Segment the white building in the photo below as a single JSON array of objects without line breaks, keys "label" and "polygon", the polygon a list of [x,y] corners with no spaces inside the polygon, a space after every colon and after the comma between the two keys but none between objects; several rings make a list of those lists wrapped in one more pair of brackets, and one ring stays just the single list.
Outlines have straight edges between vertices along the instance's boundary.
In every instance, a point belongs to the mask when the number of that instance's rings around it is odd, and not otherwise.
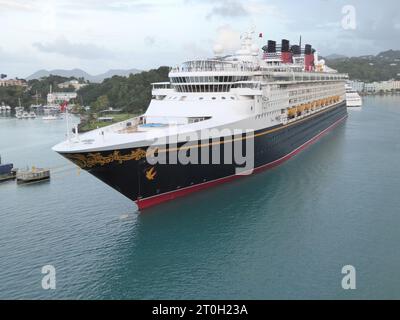
[{"label": "white building", "polygon": [[6,79],[1,79],[0,82],[0,87],[4,87],[15,86],[27,87],[28,85],[26,81],[22,79],[12,79],[4,80]]},{"label": "white building", "polygon": [[62,89],[66,89],[70,87],[73,87],[76,91],[85,86],[86,86],[86,84],[82,84],[77,80],[71,80],[60,84],[58,84],[58,87]]},{"label": "white building", "polygon": [[370,93],[389,92],[395,90],[400,90],[400,81],[398,80],[388,80],[390,81],[385,81],[369,83],[365,83],[364,86],[364,92]]},{"label": "white building", "polygon": [[364,92],[371,93],[377,92],[376,91],[376,83],[365,83],[364,88]]},{"label": "white building", "polygon": [[77,93],[75,92],[52,92],[54,93],[49,93],[47,96],[47,103],[50,104],[59,104],[65,101],[69,101],[68,102],[72,99],[74,99],[77,97]]},{"label": "white building", "polygon": [[400,90],[400,80],[397,80],[393,81],[393,89],[396,90]]},{"label": "white building", "polygon": [[360,92],[364,91],[364,89],[365,83],[357,80],[353,81],[349,81],[348,83],[352,88],[354,90],[358,92]]}]

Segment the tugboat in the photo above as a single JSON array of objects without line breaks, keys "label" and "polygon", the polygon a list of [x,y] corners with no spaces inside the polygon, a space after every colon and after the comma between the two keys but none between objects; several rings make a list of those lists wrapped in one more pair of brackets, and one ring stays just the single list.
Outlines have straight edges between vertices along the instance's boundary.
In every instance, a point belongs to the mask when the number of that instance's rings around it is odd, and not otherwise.
[{"label": "tugboat", "polygon": [[13,168],[13,164],[10,163],[6,164],[1,164],[1,156],[0,159],[0,182],[2,182],[10,180],[14,180],[16,177],[16,169]]},{"label": "tugboat", "polygon": [[48,169],[38,168],[32,167],[31,171],[28,169],[24,171],[19,170],[16,177],[17,179],[17,183],[20,184],[24,184],[29,183],[46,181],[50,180],[50,170]]}]

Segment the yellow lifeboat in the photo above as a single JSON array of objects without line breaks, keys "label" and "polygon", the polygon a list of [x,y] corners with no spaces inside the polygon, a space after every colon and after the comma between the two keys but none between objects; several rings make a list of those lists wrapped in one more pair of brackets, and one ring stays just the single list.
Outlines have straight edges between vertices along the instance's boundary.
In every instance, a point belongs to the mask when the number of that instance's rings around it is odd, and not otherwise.
[{"label": "yellow lifeboat", "polygon": [[288,115],[289,117],[293,117],[296,116],[297,110],[297,108],[295,107],[288,109]]},{"label": "yellow lifeboat", "polygon": [[311,109],[314,110],[316,109],[317,105],[316,101],[315,101],[311,103]]},{"label": "yellow lifeboat", "polygon": [[305,108],[305,105],[303,104],[301,105],[297,108],[298,113],[299,112],[303,112]]}]

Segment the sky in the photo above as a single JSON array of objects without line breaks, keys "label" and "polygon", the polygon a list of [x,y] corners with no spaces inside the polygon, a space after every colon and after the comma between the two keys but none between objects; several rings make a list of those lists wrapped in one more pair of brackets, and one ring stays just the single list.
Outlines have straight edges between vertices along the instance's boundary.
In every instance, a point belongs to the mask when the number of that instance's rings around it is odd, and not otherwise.
[{"label": "sky", "polygon": [[111,69],[136,69],[146,70],[164,65],[175,66],[187,60],[212,56],[215,44],[222,45],[226,53],[232,53],[239,46],[241,33],[251,30],[257,35],[262,32],[264,37],[255,39],[260,46],[270,39],[279,40],[285,38],[297,43],[301,34],[304,43],[311,43],[321,55],[340,54],[351,56],[374,54],[390,49],[400,49],[400,5],[397,0],[308,0],[304,1],[288,0],[0,0],[0,72],[13,77],[26,77],[39,69],[67,69],[80,68],[92,74],[99,74]]}]

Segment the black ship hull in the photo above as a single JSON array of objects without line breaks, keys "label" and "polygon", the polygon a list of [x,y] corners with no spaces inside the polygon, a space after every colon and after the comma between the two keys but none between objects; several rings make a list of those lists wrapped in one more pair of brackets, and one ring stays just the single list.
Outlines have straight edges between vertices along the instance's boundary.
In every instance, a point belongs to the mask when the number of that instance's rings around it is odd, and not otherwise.
[{"label": "black ship hull", "polygon": [[[221,159],[221,164],[151,164],[146,157],[146,147],[139,148],[89,153],[67,153],[61,154],[136,203],[142,209],[203,189],[240,177],[237,173],[238,166],[234,163],[228,164]],[[347,111],[345,103],[340,103],[316,114],[289,124],[260,130],[254,133],[254,154],[251,154],[254,170],[248,173],[253,173],[273,167],[282,163],[302,150],[347,118]],[[199,141],[194,144],[200,154],[202,148],[212,148],[210,141]],[[168,151],[172,151],[170,146],[166,146]],[[244,137],[238,137],[245,142]],[[222,149],[224,144],[221,139]],[[238,140],[237,136],[232,138]]]}]

